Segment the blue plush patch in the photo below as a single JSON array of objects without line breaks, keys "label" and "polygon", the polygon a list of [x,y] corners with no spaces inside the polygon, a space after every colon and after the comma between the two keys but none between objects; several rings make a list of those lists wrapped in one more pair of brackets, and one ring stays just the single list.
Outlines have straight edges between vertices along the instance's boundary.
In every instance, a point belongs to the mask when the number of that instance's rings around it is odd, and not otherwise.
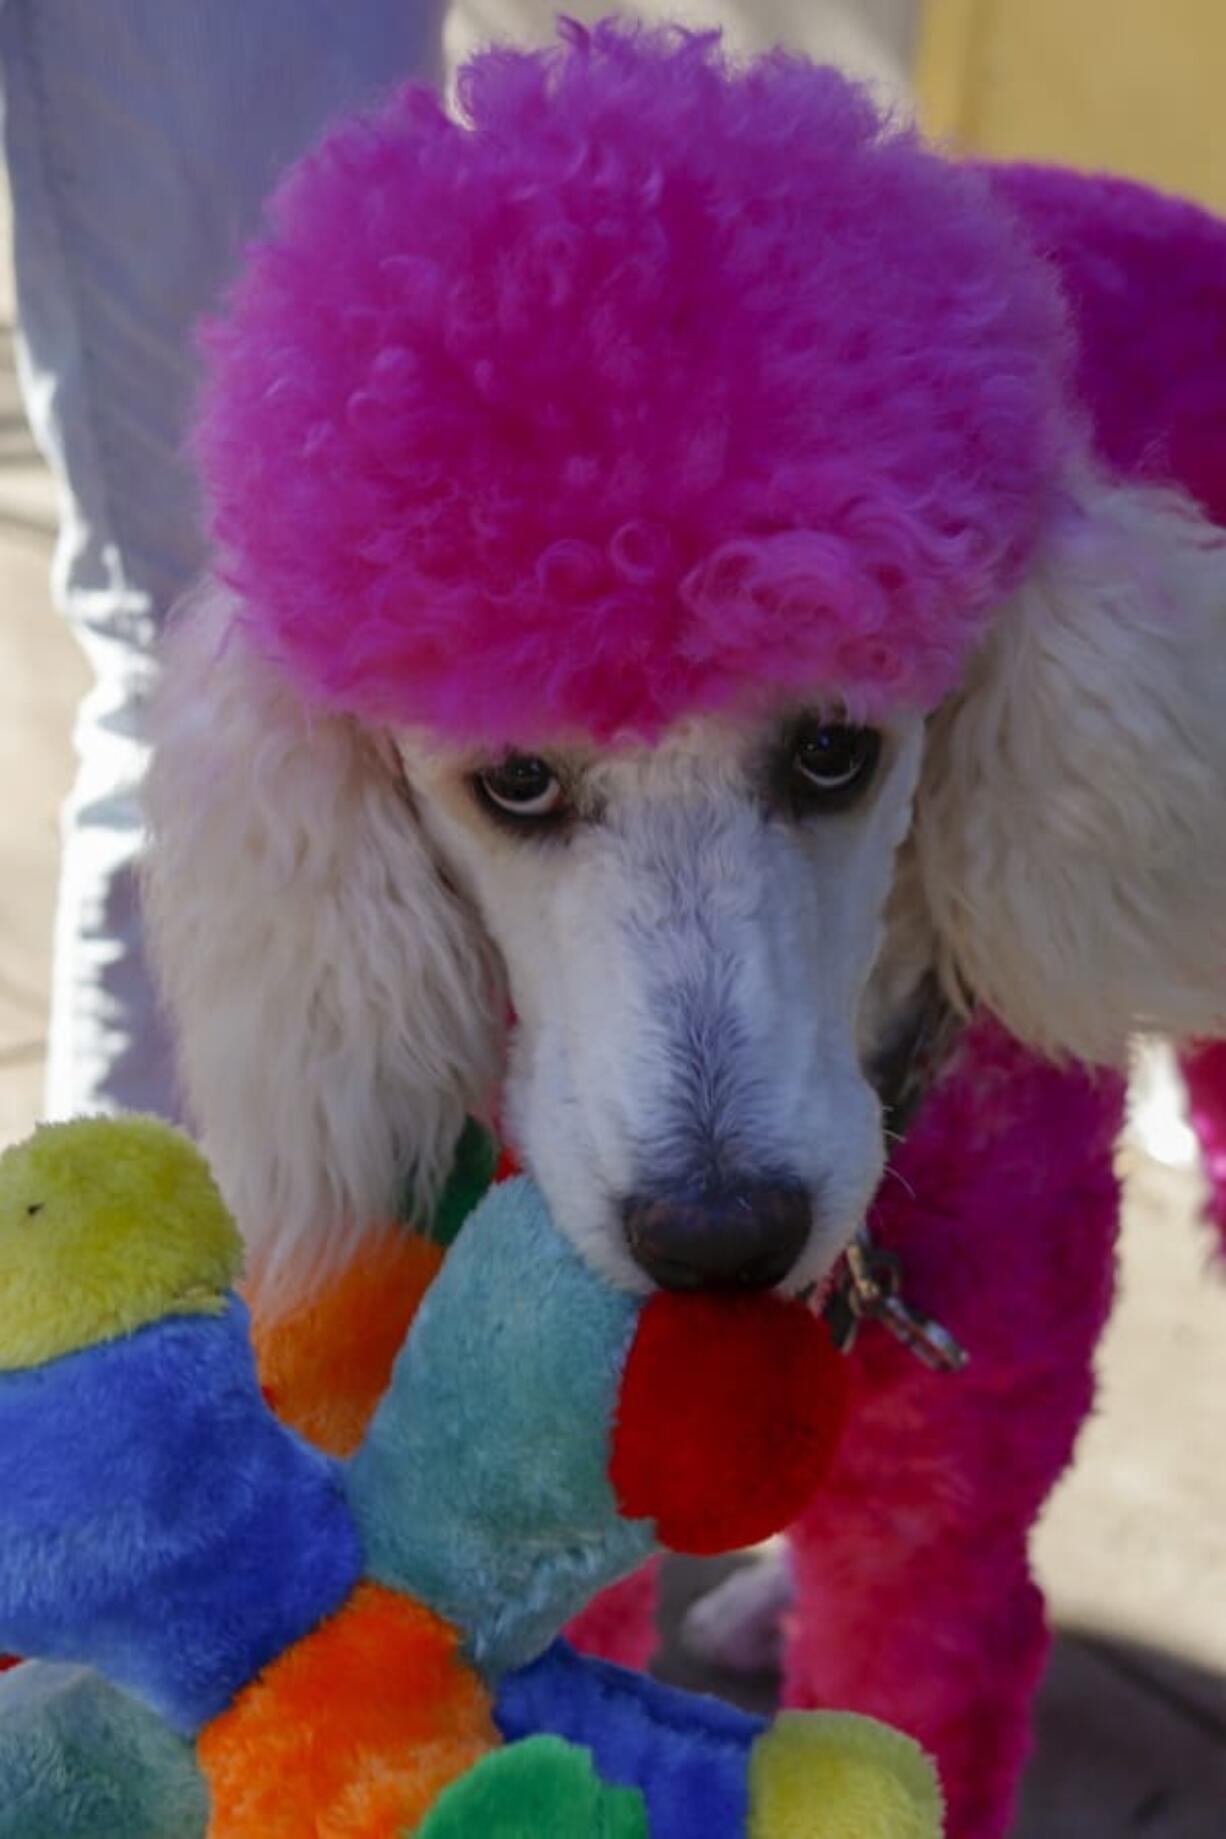
[{"label": "blue plush patch", "polygon": [[536,1187],[522,1179],[496,1187],[469,1218],[425,1298],[363,1447],[350,1464],[350,1494],[367,1548],[369,1570],[381,1583],[413,1593],[465,1631],[470,1653],[491,1674],[533,1658],[602,1586],[633,1569],[654,1547],[652,1523],[622,1520],[608,1479],[609,1435],[625,1358],[637,1321],[640,1303],[591,1271],[554,1227]]},{"label": "blue plush patch", "polygon": [[224,1317],[171,1317],[127,1337],[29,1370],[0,1375],[0,1650],[89,1663],[163,1714],[176,1730],[189,1735],[224,1709],[241,1685],[344,1601],[361,1571],[360,1545],[336,1466],[278,1424],[260,1397],[243,1303],[234,1298]]},{"label": "blue plush patch", "polygon": [[[189,1744],[176,1737],[151,1713],[90,1671],[53,1664],[28,1664],[0,1678],[0,1839],[206,1839],[208,1795]],[[508,1743],[549,1731],[591,1751],[603,1779],[642,1791],[649,1810],[651,1839],[743,1839],[748,1808],[746,1777],[750,1751],[763,1723],[713,1701],[662,1687],[643,1677],[581,1656],[559,1641],[531,1666],[502,1679],[496,1721]]]},{"label": "blue plush patch", "polygon": [[647,1801],[652,1839],[743,1839],[749,1808],[747,1778],[750,1750],[766,1723],[715,1700],[661,1686],[647,1677],[582,1656],[559,1640],[531,1665],[500,1680],[495,1711],[497,1724],[508,1743],[544,1730],[590,1748],[604,1780],[641,1789]]}]

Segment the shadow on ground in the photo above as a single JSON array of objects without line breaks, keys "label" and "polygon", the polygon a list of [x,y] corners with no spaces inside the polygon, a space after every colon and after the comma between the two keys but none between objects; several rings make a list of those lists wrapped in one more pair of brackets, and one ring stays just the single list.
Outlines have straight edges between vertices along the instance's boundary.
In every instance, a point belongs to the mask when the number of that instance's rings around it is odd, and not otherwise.
[{"label": "shadow on ground", "polygon": [[[1226,1678],[1166,1653],[1086,1628],[1060,1630],[1036,1711],[1036,1766],[1030,1771],[1013,1839],[1087,1839],[1087,1834],[1109,1834],[1115,1839],[1226,1839]],[[731,1571],[737,1560],[671,1560],[665,1567],[662,1586],[662,1648],[655,1672],[670,1683],[717,1694],[758,1713],[770,1712],[776,1702],[777,1680],[771,1673],[737,1674],[702,1665],[686,1654],[679,1641],[680,1622],[689,1604]]]}]

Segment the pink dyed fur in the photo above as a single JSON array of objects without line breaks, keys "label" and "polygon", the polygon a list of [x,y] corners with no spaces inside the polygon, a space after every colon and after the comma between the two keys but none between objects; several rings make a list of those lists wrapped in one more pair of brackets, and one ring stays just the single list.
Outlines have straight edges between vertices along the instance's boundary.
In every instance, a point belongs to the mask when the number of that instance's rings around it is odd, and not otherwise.
[{"label": "pink dyed fur", "polygon": [[1199,501],[1215,521],[1226,524],[1226,227],[1205,210],[1130,182],[1032,166],[1016,166],[987,171],[995,188],[1019,214],[1038,251],[1052,261],[1074,313],[1078,347],[1076,381],[1078,397],[1091,413],[1094,445],[1110,467],[1129,476],[1177,484]]},{"label": "pink dyed fur", "polygon": [[996,1839],[1007,1830],[1029,1741],[1029,1707],[1049,1644],[1042,1603],[1030,1576],[1026,1545],[1033,1520],[1068,1460],[1093,1393],[1092,1359],[1111,1299],[1118,1198],[1110,1157],[1122,1105],[1115,1077],[1061,1072],[1035,1061],[993,1027],[982,1024],[963,1046],[958,1065],[931,1096],[879,1197],[874,1223],[882,1240],[902,1252],[914,1301],[940,1317],[971,1351],[972,1363],[957,1379],[930,1374],[883,1333],[865,1333],[853,1357],[854,1413],[831,1478],[793,1536],[798,1605],[789,1634],[785,1695],[792,1705],[849,1704],[892,1720],[919,1736],[940,1758],[953,1839]]},{"label": "pink dyed fur", "polygon": [[[224,568],[247,599],[253,634],[314,696],[365,715],[516,742],[565,727],[652,734],[678,713],[744,697],[771,683],[843,682],[867,710],[886,696],[927,702],[947,688],[1033,537],[1060,449],[1078,438],[1065,415],[1066,339],[1047,273],[1014,230],[1012,211],[1065,284],[1081,335],[1075,376],[1091,437],[1113,467],[1182,484],[1226,514],[1226,366],[1221,363],[1226,238],[1206,217],[1135,188],[1024,169],[975,176],[927,156],[836,77],[779,57],[726,84],[711,42],[574,32],[568,54],[484,58],[464,90],[472,131],[448,125],[430,98],[410,90],[370,123],[342,127],[287,185],[227,324],[217,330],[202,443]],[[958,1379],[934,1379],[875,1335],[854,1356],[859,1401],[838,1474],[796,1533],[799,1600],[789,1642],[788,1697],[877,1709],[917,1731],[940,1755],[952,1803],[951,1839],[1001,1839],[1011,1814],[1047,1632],[1025,1560],[1030,1523],[1064,1465],[1090,1399],[1092,1350],[1109,1302],[1116,1206],[1110,1159],[1119,1086],[1040,1066],[985,1025],[927,1105],[897,1165],[913,1191],[887,1183],[878,1225],[906,1254],[914,1292],[968,1341],[975,1364]],[[636,1582],[588,1621],[586,1639],[642,1654],[648,1585]],[[1225,1143],[1223,1065],[1204,1062],[1215,1129]]]},{"label": "pink dyed fur", "polygon": [[[950,1798],[950,1839],[998,1839],[1009,1830],[1030,1738],[1030,1709],[1049,1643],[1042,1600],[1029,1575],[1030,1527],[1065,1466],[1091,1400],[1093,1352],[1110,1303],[1118,1206],[1111,1156],[1122,1103],[1118,1082],[1045,1067],[985,1026],[930,1098],[880,1197],[876,1226],[904,1255],[915,1300],[948,1322],[974,1352],[974,1364],[955,1380],[928,1375],[882,1335],[867,1334],[854,1358],[856,1406],[836,1472],[794,1535],[797,1604],[789,1628],[784,1692],[790,1703],[850,1705],[896,1720],[937,1752]],[[1079,389],[1098,451],[1121,472],[1181,485],[1226,522],[1226,229],[1202,212],[1132,185],[1035,168],[1007,168],[989,175],[1061,274],[1077,313]],[[1226,1240],[1226,1044],[1212,1044],[1185,1058],[1193,1118],[1206,1152],[1213,1216]]]},{"label": "pink dyed fur", "polygon": [[657,1645],[655,1620],[657,1604],[658,1560],[652,1559],[636,1572],[597,1596],[566,1629],[567,1638],[581,1650],[629,1668],[644,1669],[649,1665]]},{"label": "pink dyed fur", "polygon": [[987,203],[982,178],[933,156],[836,73],[778,53],[743,70],[726,67],[714,36],[568,26],[563,46],[544,52],[489,51],[465,68],[459,97],[469,126],[452,123],[429,92],[407,88],[378,116],[340,125],[285,183],[224,320],[214,328],[199,444],[222,566],[245,600],[251,632],[312,694],[344,709],[498,743],[572,730],[652,735],[677,715],[751,698],[768,686],[836,686],[862,714],[899,700],[928,705],[949,689],[1034,538],[1069,430],[1063,411],[1066,331],[1049,279]]},{"label": "pink dyed fur", "polygon": [[[986,1031],[931,1097],[896,1164],[902,1183],[886,1182],[877,1224],[904,1253],[916,1296],[967,1341],[976,1359],[956,1381],[933,1379],[878,1336],[856,1361],[859,1404],[840,1469],[795,1534],[798,1603],[790,1639],[785,1692],[792,1703],[850,1703],[900,1721],[940,1755],[951,1807],[950,1839],[997,1839],[1008,1830],[1029,1741],[1030,1701],[1048,1644],[1041,1600],[1028,1575],[1027,1544],[1032,1523],[1067,1462],[1092,1394],[1092,1353],[1108,1309],[1117,1208],[1110,1158],[1121,1105],[1118,1084],[1044,1067]],[[1079,393],[1099,454],[1120,472],[1182,486],[1226,522],[1226,229],[1202,211],[1126,183],[1024,166],[989,175],[1058,272],[1076,311]],[[1226,1047],[1209,1047],[1187,1062],[1194,1117],[1208,1154],[1215,1215],[1226,1233]]]},{"label": "pink dyed fur", "polygon": [[1190,1120],[1199,1141],[1208,1185],[1206,1212],[1209,1220],[1217,1232],[1222,1256],[1226,1259],[1226,1042],[1213,1042],[1185,1054],[1181,1061],[1187,1092]]},{"label": "pink dyed fur", "polygon": [[[956,1381],[933,1379],[879,1338],[856,1362],[860,1401],[840,1471],[795,1534],[798,1604],[791,1635],[785,1692],[792,1703],[851,1703],[899,1720],[939,1753],[951,1803],[950,1839],[997,1839],[1008,1830],[1029,1740],[1030,1702],[1048,1644],[1041,1600],[1028,1575],[1029,1528],[1065,1465],[1091,1397],[1093,1350],[1108,1307],[1117,1210],[1110,1154],[1120,1111],[1118,1085],[1044,1067],[986,1033],[931,1097],[896,1165],[911,1191],[889,1181],[880,1196],[878,1225],[904,1251],[917,1297],[966,1339],[976,1360]],[[1226,229],[1203,212],[1127,183],[1023,166],[989,174],[1060,275],[1076,315],[1078,392],[1100,455],[1120,472],[1182,486],[1226,522]],[[1188,1063],[1194,1116],[1207,1150],[1216,1217],[1226,1232],[1226,1047],[1212,1046]]]}]

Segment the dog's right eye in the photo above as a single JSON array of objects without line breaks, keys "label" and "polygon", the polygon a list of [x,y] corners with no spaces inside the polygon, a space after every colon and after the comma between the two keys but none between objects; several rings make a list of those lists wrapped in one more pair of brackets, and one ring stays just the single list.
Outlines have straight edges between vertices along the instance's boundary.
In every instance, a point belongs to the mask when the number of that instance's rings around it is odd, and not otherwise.
[{"label": "dog's right eye", "polygon": [[482,769],[474,775],[473,783],[480,799],[493,813],[526,825],[555,820],[564,813],[567,804],[558,773],[541,757],[511,753],[496,765]]}]

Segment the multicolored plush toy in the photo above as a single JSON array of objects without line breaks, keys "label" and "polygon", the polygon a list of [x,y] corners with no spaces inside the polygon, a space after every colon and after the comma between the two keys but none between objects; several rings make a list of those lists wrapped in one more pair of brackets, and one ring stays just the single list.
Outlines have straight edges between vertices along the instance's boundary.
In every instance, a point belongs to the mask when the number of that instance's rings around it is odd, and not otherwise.
[{"label": "multicolored plush toy", "polygon": [[31,1659],[0,1680],[0,1836],[4,1839],[395,1839],[635,1839],[748,1834],[754,1839],[933,1839],[941,1824],[934,1772],[910,1740],[865,1720],[791,1713],[771,1726],[549,1645],[566,1619],[658,1543],[709,1550],[762,1535],[792,1519],[822,1476],[842,1419],[842,1369],[823,1325],[801,1305],[770,1296],[644,1299],[613,1290],[554,1229],[536,1189],[522,1178],[496,1187],[467,1222],[426,1296],[364,1442],[343,1465],[283,1426],[261,1396],[237,1279],[241,1243],[202,1158],[183,1136],[151,1118],[48,1126],[0,1160],[0,1644]]}]

